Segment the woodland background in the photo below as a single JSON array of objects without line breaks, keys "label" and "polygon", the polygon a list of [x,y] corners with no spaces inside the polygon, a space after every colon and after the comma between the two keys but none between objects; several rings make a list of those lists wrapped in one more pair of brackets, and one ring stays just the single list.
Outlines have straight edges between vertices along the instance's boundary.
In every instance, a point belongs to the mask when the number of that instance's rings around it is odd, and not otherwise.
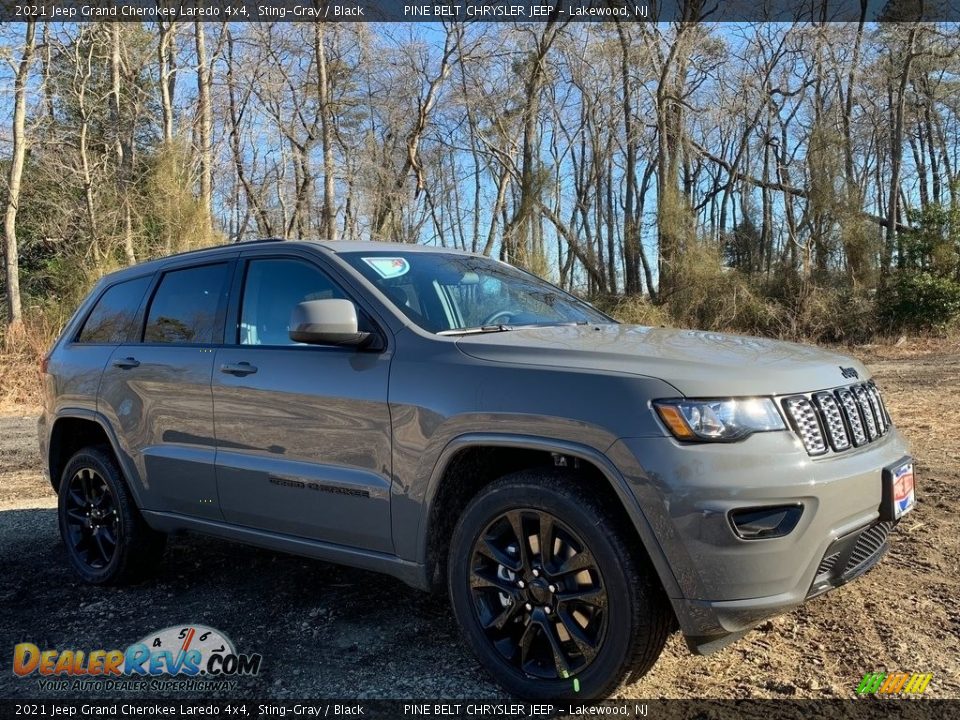
[{"label": "woodland background", "polygon": [[372,239],[463,248],[509,260],[597,303],[625,320],[829,342],[864,342],[879,335],[950,332],[960,311],[960,24],[906,22],[713,24],[700,20],[703,3],[688,2],[686,21],[674,23],[405,24],[27,23],[0,25],[0,196],[5,208],[1,384],[23,376],[97,277],[123,265],[202,246],[258,237]]}]

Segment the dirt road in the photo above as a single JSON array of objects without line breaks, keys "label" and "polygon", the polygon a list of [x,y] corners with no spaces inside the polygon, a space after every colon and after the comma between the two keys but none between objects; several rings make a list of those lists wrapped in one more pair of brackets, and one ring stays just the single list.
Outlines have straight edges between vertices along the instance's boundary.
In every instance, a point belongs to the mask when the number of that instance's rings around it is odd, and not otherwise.
[{"label": "dirt road", "polygon": [[[181,537],[172,541],[155,580],[127,589],[97,589],[79,584],[69,570],[56,532],[55,496],[40,476],[33,417],[4,416],[0,418],[0,653],[8,669],[13,643],[28,641],[48,648],[122,648],[151,631],[182,623],[203,623],[226,632],[242,652],[260,652],[264,657],[262,674],[241,682],[235,693],[246,696],[395,698],[400,697],[466,698],[503,696],[464,648],[446,605],[389,578],[207,539]],[[626,693],[629,697],[790,698],[850,697],[865,671],[933,672],[927,696],[960,698],[960,445],[956,432],[960,391],[960,354],[938,351],[915,357],[898,357],[897,351],[875,352],[871,364],[897,425],[907,434],[919,463],[918,507],[898,528],[891,553],[881,565],[856,582],[817,599],[789,615],[771,620],[733,646],[706,658],[690,656],[678,635],[673,637],[655,669]],[[39,691],[35,679],[22,680],[0,671],[0,698],[63,696]]]}]

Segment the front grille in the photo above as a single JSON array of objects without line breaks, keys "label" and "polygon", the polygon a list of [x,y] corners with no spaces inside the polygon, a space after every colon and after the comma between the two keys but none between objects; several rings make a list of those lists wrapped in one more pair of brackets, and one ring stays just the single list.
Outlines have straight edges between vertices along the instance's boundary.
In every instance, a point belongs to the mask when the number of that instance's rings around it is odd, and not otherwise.
[{"label": "front grille", "polygon": [[813,582],[808,593],[808,597],[814,596],[852,580],[868,570],[878,562],[888,548],[888,537],[894,526],[893,522],[881,521],[851,533],[833,542],[827,550],[817,569]]},{"label": "front grille", "polygon": [[878,437],[878,429],[876,420],[872,410],[867,391],[863,385],[858,385],[853,388],[853,392],[858,402],[867,432],[869,440],[872,441]]},{"label": "front grille", "polygon": [[830,574],[840,557],[840,553],[833,553],[825,556],[818,567],[816,575],[817,578]]},{"label": "front grille", "polygon": [[844,569],[844,575],[851,575],[872,560],[883,547],[892,528],[892,523],[888,521],[882,521],[868,528],[860,534]]},{"label": "front grille", "polygon": [[804,396],[785,399],[785,406],[797,432],[800,436],[807,451],[810,455],[819,455],[825,453],[827,449],[816,411],[812,403]]},{"label": "front grille", "polygon": [[859,447],[867,442],[867,435],[861,420],[857,402],[850,390],[845,388],[837,391],[837,396],[839,399],[852,434],[854,444]]},{"label": "front grille", "polygon": [[813,395],[824,421],[826,433],[834,450],[841,451],[850,448],[850,442],[843,419],[842,413],[835,397],[829,393],[824,392]]},{"label": "front grille", "polygon": [[800,395],[788,397],[782,400],[784,410],[794,430],[799,436],[808,454],[815,456],[824,455],[830,448],[835,452],[842,452],[875,441],[891,429],[892,425],[876,384],[872,380],[867,383],[860,383],[830,391],[817,392],[810,395]]}]

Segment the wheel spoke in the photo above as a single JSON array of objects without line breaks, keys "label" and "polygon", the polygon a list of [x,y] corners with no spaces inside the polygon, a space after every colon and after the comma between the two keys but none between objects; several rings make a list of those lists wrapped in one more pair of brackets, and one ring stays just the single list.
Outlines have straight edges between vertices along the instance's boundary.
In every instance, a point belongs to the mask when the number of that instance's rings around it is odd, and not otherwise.
[{"label": "wheel spoke", "polygon": [[86,501],[82,494],[79,492],[71,485],[69,489],[68,495],[68,499],[75,505],[79,507],[83,507],[86,505]]},{"label": "wheel spoke", "polygon": [[93,505],[99,509],[111,506],[111,500],[108,487],[105,484],[100,486]]},{"label": "wheel spoke", "polygon": [[519,662],[521,669],[527,664],[532,647],[535,635],[539,626],[530,621],[525,628],[519,640],[520,660]]},{"label": "wheel spoke", "polygon": [[115,548],[117,541],[116,536],[111,528],[103,526],[101,526],[98,536],[101,537],[104,542]]},{"label": "wheel spoke", "polygon": [[545,568],[550,565],[553,558],[554,526],[553,516],[542,512],[539,517],[540,524],[538,536],[539,550],[541,563]]},{"label": "wheel spoke", "polygon": [[487,574],[480,570],[475,569],[471,572],[470,581],[470,587],[474,589],[488,588],[492,588],[512,596],[516,595],[517,589],[515,584],[509,581],[494,575]]},{"label": "wheel spoke", "polygon": [[93,534],[93,538],[100,555],[100,556],[106,565],[110,562],[110,553],[108,553],[103,539],[100,532],[98,532]]},{"label": "wheel spoke", "polygon": [[523,528],[523,518],[520,511],[513,511],[506,514],[507,519],[510,524],[518,544],[520,556],[520,563],[522,567],[529,567],[529,560],[528,539]]},{"label": "wheel spoke", "polygon": [[499,614],[496,615],[483,624],[484,630],[502,630],[507,624],[511,620],[516,616],[520,604],[514,601],[506,605]]},{"label": "wheel spoke", "polygon": [[573,602],[579,602],[598,607],[606,607],[606,592],[602,588],[596,587],[580,588],[575,590],[559,592],[555,595],[561,604],[565,604]]},{"label": "wheel spoke", "polygon": [[558,615],[562,624],[575,643],[587,662],[591,661],[595,656],[597,652],[597,647],[595,642],[587,636],[580,624],[571,616],[561,610]]},{"label": "wheel spoke", "polygon": [[85,503],[92,504],[94,499],[92,492],[90,473],[89,469],[82,469],[79,474],[79,479]]},{"label": "wheel spoke", "polygon": [[71,508],[66,511],[67,517],[70,522],[74,524],[82,524],[86,523],[87,519],[86,513],[79,509]]},{"label": "wheel spoke", "polygon": [[570,673],[571,668],[556,631],[556,628],[553,622],[548,619],[541,622],[541,625],[551,647],[553,661],[558,677],[563,678],[567,677]]},{"label": "wheel spoke", "polygon": [[519,571],[523,566],[522,561],[518,558],[514,558],[504,551],[494,545],[489,537],[483,537],[477,547],[477,551],[489,558],[498,564],[514,572]]},{"label": "wheel spoke", "polygon": [[588,550],[583,549],[561,564],[560,568],[553,574],[558,575],[565,575],[581,571],[592,568],[595,563],[592,555]]}]

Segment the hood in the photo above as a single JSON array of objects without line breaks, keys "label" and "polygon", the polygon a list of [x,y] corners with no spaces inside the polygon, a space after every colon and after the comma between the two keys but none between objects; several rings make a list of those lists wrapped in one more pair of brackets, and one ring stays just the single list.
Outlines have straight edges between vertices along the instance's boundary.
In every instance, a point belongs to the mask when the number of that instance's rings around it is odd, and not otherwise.
[{"label": "hood", "polygon": [[[752,337],[709,332],[625,325],[589,325],[515,329],[510,331],[461,336],[456,343],[462,352],[477,359],[495,362],[642,375],[667,381],[687,397],[709,397],[794,394],[836,387],[867,379],[870,375],[861,363],[848,357],[812,346]],[[854,368],[860,377],[844,377],[841,368]]]}]

